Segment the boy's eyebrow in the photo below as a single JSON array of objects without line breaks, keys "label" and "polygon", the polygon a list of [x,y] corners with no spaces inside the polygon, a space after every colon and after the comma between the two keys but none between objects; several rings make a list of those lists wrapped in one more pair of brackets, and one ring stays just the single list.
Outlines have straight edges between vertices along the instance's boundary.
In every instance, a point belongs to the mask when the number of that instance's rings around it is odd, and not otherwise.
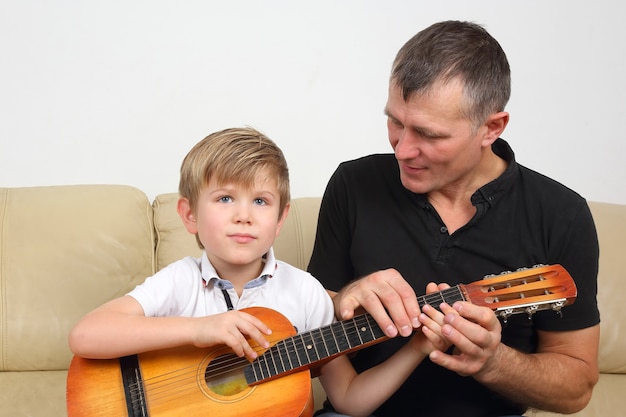
[{"label": "boy's eyebrow", "polygon": [[218,186],[210,191],[210,194],[219,194],[226,193],[228,194],[235,193],[240,190],[245,190],[254,194],[264,195],[265,194],[275,197],[276,194],[270,189],[263,188],[259,189],[256,189],[252,187],[248,187],[241,185],[234,185],[228,184],[226,185]]}]

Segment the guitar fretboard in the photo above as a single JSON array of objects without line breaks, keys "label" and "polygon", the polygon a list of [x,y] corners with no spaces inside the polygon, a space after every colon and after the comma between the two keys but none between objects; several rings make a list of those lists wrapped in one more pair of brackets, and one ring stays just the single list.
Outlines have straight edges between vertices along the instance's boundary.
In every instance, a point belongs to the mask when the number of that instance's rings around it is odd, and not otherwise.
[{"label": "guitar fretboard", "polygon": [[[311,365],[342,353],[382,341],[387,337],[370,314],[361,314],[352,319],[335,322],[330,325],[299,334],[279,341],[244,369],[246,380],[249,385],[273,378],[277,376],[307,368]],[[442,291],[418,297],[418,303],[421,308],[426,304],[432,305],[437,308],[443,302],[450,304],[465,299],[459,285]]]}]

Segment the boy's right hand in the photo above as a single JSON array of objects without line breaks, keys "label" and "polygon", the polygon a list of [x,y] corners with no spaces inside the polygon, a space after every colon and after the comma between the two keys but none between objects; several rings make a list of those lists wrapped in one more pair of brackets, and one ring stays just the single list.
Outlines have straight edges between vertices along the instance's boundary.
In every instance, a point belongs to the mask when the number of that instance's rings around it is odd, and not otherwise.
[{"label": "boy's right hand", "polygon": [[232,310],[224,313],[198,318],[195,322],[197,327],[194,331],[195,335],[193,343],[196,347],[202,348],[217,345],[226,345],[239,357],[247,356],[251,361],[259,355],[247,340],[253,340],[261,347],[265,349],[269,348],[270,342],[264,337],[272,333],[271,329],[257,318],[247,313],[236,310]]}]

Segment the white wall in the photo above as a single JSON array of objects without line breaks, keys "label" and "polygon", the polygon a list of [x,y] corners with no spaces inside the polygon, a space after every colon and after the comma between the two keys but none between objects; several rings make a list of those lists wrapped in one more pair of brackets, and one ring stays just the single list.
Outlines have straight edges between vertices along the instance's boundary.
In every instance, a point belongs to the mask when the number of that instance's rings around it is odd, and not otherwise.
[{"label": "white wall", "polygon": [[192,145],[213,131],[232,126],[251,125],[265,132],[282,147],[290,164],[294,197],[320,195],[338,162],[374,152],[389,152],[383,114],[390,63],[399,47],[419,30],[441,19],[471,20],[485,25],[506,50],[513,70],[513,94],[510,102],[511,122],[504,136],[513,145],[519,161],[568,185],[591,200],[626,203],[626,165],[621,161],[625,152],[626,32],[624,3],[608,0],[447,1],[387,0],[244,1],[130,0],[85,1],[77,0],[0,0],[0,187],[85,183],[122,183],[137,186],[150,196],[177,190],[179,164]]}]

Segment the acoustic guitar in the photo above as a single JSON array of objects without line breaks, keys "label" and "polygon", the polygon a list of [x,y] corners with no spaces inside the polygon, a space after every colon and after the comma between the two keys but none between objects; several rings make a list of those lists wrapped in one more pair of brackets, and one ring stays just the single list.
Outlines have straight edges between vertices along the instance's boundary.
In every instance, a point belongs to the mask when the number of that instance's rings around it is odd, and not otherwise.
[{"label": "acoustic guitar", "polygon": [[[260,319],[273,329],[271,347],[264,349],[250,341],[260,355],[253,361],[238,357],[224,345],[202,349],[191,346],[172,348],[109,360],[96,360],[74,357],[69,368],[67,384],[67,408],[69,417],[143,417],[216,416],[225,417],[256,416],[311,416],[313,411],[310,370],[339,355],[355,351],[388,339],[369,314],[365,314],[297,335],[289,320],[276,311],[261,307],[252,307],[244,310]],[[552,309],[560,314],[561,308],[573,302],[577,294],[575,284],[568,272],[561,265],[539,266],[489,276],[470,284],[461,284],[442,291],[418,297],[420,307],[426,304],[437,306],[442,302],[450,304],[462,300],[490,308],[505,321],[511,314],[524,313],[531,315],[540,310]]]}]

